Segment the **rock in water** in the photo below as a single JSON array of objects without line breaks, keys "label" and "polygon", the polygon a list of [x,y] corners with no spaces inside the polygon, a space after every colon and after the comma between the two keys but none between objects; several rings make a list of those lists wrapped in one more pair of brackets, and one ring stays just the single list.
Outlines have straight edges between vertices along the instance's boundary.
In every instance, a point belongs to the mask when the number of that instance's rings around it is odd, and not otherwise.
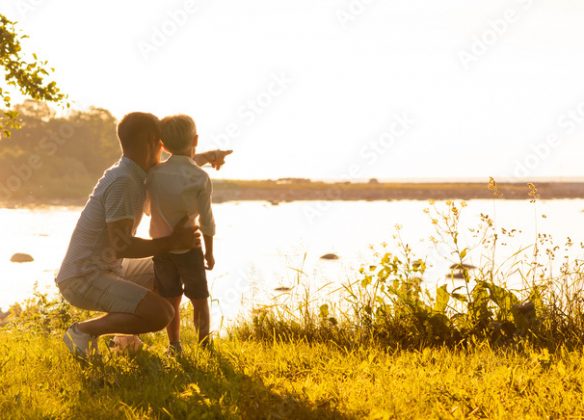
[{"label": "rock in water", "polygon": [[456,263],[458,264],[452,264],[450,267],[451,270],[473,270],[477,268],[477,267],[472,265],[466,264],[460,264]]},{"label": "rock in water", "polygon": [[34,259],[31,255],[23,253],[17,253],[12,256],[10,261],[14,263],[26,263],[34,261]]},{"label": "rock in water", "polygon": [[324,260],[338,260],[340,257],[338,255],[331,253],[321,256],[320,258]]}]

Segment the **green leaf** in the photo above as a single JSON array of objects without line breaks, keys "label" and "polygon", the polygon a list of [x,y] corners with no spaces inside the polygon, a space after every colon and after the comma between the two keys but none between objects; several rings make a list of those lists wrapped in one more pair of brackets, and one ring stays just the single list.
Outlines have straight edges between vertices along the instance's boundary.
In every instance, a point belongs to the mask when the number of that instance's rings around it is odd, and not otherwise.
[{"label": "green leaf", "polygon": [[447,308],[450,297],[446,284],[436,288],[436,299],[434,307],[434,311],[443,314]]},{"label": "green leaf", "polygon": [[490,292],[491,298],[501,309],[506,310],[510,310],[513,305],[518,303],[518,298],[510,291],[506,289],[496,285],[492,284],[487,284],[486,287]]},{"label": "green leaf", "polygon": [[468,302],[468,298],[466,295],[458,293],[451,293],[451,297],[461,302]]}]

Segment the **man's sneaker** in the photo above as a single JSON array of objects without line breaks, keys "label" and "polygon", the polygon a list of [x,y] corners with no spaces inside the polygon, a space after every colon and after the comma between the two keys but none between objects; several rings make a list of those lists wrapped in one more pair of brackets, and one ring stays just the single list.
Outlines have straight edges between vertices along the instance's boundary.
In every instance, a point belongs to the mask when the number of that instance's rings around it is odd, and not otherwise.
[{"label": "man's sneaker", "polygon": [[98,341],[99,337],[95,336],[92,336],[90,341],[89,344],[89,350],[90,354],[99,355],[100,355],[99,349],[98,346]]},{"label": "man's sneaker", "polygon": [[97,342],[97,338],[78,330],[78,325],[76,323],[68,328],[63,338],[67,347],[72,354],[76,356],[86,357],[92,354],[98,354]]}]

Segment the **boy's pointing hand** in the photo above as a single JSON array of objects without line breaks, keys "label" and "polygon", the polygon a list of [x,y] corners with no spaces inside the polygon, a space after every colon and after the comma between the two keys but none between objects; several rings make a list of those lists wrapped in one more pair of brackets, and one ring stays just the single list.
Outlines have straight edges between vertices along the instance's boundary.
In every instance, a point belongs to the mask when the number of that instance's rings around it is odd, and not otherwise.
[{"label": "boy's pointing hand", "polygon": [[214,169],[219,170],[225,163],[225,157],[233,153],[233,150],[217,150],[209,152],[208,158],[209,162]]}]

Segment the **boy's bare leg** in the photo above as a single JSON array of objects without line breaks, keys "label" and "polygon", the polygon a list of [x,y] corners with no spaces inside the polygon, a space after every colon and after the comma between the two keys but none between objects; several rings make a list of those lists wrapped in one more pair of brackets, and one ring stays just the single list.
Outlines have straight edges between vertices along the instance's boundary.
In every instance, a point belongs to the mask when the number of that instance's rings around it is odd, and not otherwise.
[{"label": "boy's bare leg", "polygon": [[199,336],[199,342],[203,344],[209,344],[210,320],[210,314],[208,302],[208,299],[194,299],[192,300],[194,311],[194,323],[195,327],[198,332]]},{"label": "boy's bare leg", "polygon": [[177,296],[179,297],[166,298],[169,303],[171,304],[174,309],[174,317],[167,327],[167,332],[170,344],[176,343],[180,343],[180,305],[182,296]]}]

